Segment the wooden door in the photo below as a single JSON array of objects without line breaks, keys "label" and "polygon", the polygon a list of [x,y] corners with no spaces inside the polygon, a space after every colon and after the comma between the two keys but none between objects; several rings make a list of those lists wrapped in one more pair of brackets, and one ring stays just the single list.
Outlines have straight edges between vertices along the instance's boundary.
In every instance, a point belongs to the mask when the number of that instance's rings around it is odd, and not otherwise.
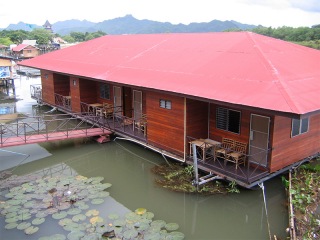
[{"label": "wooden door", "polygon": [[122,94],[121,87],[115,86],[114,87],[114,114],[117,115],[122,115]]},{"label": "wooden door", "polygon": [[134,118],[135,120],[139,120],[142,116],[142,93],[143,92],[134,90],[133,93],[133,102]]},{"label": "wooden door", "polygon": [[267,167],[268,163],[268,158],[269,138],[269,134],[270,118],[268,117],[263,116],[254,114],[251,114],[250,134],[249,151],[249,158],[250,162],[256,163],[262,166]]}]

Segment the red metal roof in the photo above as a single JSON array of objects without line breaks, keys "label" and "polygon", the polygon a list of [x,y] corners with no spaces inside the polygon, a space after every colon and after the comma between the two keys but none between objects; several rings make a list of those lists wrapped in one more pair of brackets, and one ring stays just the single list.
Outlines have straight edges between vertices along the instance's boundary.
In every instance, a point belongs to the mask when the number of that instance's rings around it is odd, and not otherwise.
[{"label": "red metal roof", "polygon": [[122,35],[109,35],[27,60],[20,63],[21,65],[74,75],[161,90],[225,102],[290,113],[303,114],[319,110],[320,106],[320,51],[287,42],[248,32],[227,32],[222,33],[160,34]]},{"label": "red metal roof", "polygon": [[20,44],[15,47],[11,49],[13,50],[11,51],[15,51],[18,52],[22,50],[28,46],[30,45],[27,44]]}]

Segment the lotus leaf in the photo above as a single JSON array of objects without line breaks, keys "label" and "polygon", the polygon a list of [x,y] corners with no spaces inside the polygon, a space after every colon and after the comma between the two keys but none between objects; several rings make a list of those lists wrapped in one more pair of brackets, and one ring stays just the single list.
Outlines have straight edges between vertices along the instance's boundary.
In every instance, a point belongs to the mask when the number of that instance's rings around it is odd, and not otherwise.
[{"label": "lotus leaf", "polygon": [[8,223],[13,223],[18,221],[19,220],[18,216],[13,216],[15,217],[7,218],[6,218],[5,222]]},{"label": "lotus leaf", "polygon": [[28,235],[30,235],[38,231],[39,229],[39,227],[38,227],[31,226],[27,228],[23,231]]},{"label": "lotus leaf", "polygon": [[152,220],[154,217],[154,213],[150,212],[147,212],[143,214],[142,217],[148,219]]},{"label": "lotus leaf", "polygon": [[30,212],[30,214],[37,214],[38,212],[38,210],[36,209],[31,209]]},{"label": "lotus leaf", "polygon": [[36,215],[37,218],[43,218],[47,216],[49,214],[45,211],[39,211]]},{"label": "lotus leaf", "polygon": [[75,178],[76,180],[81,181],[85,180],[88,178],[86,177],[81,175],[77,175]]},{"label": "lotus leaf", "polygon": [[32,222],[33,225],[38,225],[42,224],[45,220],[45,218],[35,218]]},{"label": "lotus leaf", "polygon": [[81,213],[81,209],[77,208],[72,208],[70,209],[66,212],[70,215],[76,215]]},{"label": "lotus leaf", "polygon": [[100,192],[96,195],[100,198],[104,198],[109,196],[111,194],[109,192],[101,191],[103,192]]},{"label": "lotus leaf", "polygon": [[152,226],[160,226],[160,228],[164,227],[166,224],[166,222],[162,220],[156,220],[152,222],[151,225]]},{"label": "lotus leaf", "polygon": [[19,215],[30,213],[30,210],[28,209],[23,209],[19,210]]},{"label": "lotus leaf", "polygon": [[147,223],[141,223],[138,225],[138,229],[136,230],[141,231],[145,231],[150,228],[150,225]]},{"label": "lotus leaf", "polygon": [[17,227],[18,225],[18,223],[14,222],[10,222],[12,223],[9,223],[5,225],[5,229],[12,229]]},{"label": "lotus leaf", "polygon": [[170,236],[172,240],[181,240],[185,238],[183,237],[185,237],[183,233],[179,232],[172,232],[168,234],[170,235],[168,236]]},{"label": "lotus leaf", "polygon": [[135,221],[140,219],[140,216],[138,215],[134,212],[130,212],[125,215],[125,219],[131,221]]},{"label": "lotus leaf", "polygon": [[180,226],[176,223],[167,223],[165,226],[165,228],[169,231],[174,231],[178,229],[179,227]]},{"label": "lotus leaf", "polygon": [[100,238],[101,236],[101,235],[96,233],[92,233],[90,234],[85,236],[80,240],[95,240]]},{"label": "lotus leaf", "polygon": [[148,211],[144,208],[139,208],[135,210],[135,213],[139,215],[141,215],[147,212]]},{"label": "lotus leaf", "polygon": [[88,211],[87,211],[85,215],[88,217],[92,216],[96,216],[99,215],[99,211],[95,209],[93,209]]},{"label": "lotus leaf", "polygon": [[119,217],[119,215],[114,213],[112,213],[108,215],[108,218],[112,220],[118,219]]},{"label": "lotus leaf", "polygon": [[59,220],[59,223],[57,223],[61,226],[65,226],[72,222],[72,220],[68,218],[66,218]]},{"label": "lotus leaf", "polygon": [[72,220],[75,222],[84,221],[86,218],[87,217],[83,214],[78,214],[74,216],[73,216]]},{"label": "lotus leaf", "polygon": [[5,197],[8,198],[12,198],[16,195],[15,194],[14,192],[10,192],[6,194]]},{"label": "lotus leaf", "polygon": [[7,203],[11,205],[20,205],[22,201],[20,200],[14,199],[10,199],[12,200],[8,200]]},{"label": "lotus leaf", "polygon": [[79,228],[79,224],[74,222],[72,222],[70,223],[62,228],[64,228],[64,230],[72,232],[70,231],[76,231],[80,230]]},{"label": "lotus leaf", "polygon": [[[5,209],[6,213],[5,212],[4,214],[12,212],[16,212],[20,210],[21,208],[21,206],[12,206],[8,205],[11,206]],[[1,212],[2,213],[3,215],[3,212]]]},{"label": "lotus leaf", "polygon": [[98,176],[99,177],[94,177],[90,178],[93,180],[91,181],[100,182],[105,179],[104,178],[104,177]]},{"label": "lotus leaf", "polygon": [[48,214],[53,214],[58,212],[58,209],[54,208],[49,208],[51,209],[47,209],[46,212]]},{"label": "lotus leaf", "polygon": [[7,214],[6,213],[6,218],[11,218],[17,216],[17,212],[11,212]]},{"label": "lotus leaf", "polygon": [[115,220],[113,224],[115,227],[120,227],[125,226],[126,222],[124,220],[118,219],[119,220]]},{"label": "lotus leaf", "polygon": [[103,222],[103,218],[99,216],[94,216],[96,217],[92,217],[90,220],[90,223],[93,224],[99,223],[100,221],[100,223]]},{"label": "lotus leaf", "polygon": [[126,230],[123,235],[124,237],[124,239],[132,239],[137,237],[138,236],[138,232],[134,229],[129,229],[131,230]]},{"label": "lotus leaf", "polygon": [[60,234],[53,234],[55,235],[48,236],[47,239],[44,240],[66,240],[66,237],[64,235]]},{"label": "lotus leaf", "polygon": [[94,205],[102,204],[104,201],[104,199],[98,198],[97,199],[93,199],[91,202],[91,204],[96,204]]},{"label": "lotus leaf", "polygon": [[66,217],[68,213],[65,211],[62,211],[52,214],[52,218],[56,219],[59,220],[57,219],[62,219]]},{"label": "lotus leaf", "polygon": [[67,236],[68,239],[71,240],[75,240],[82,239],[85,235],[85,233],[81,231],[71,231]]},{"label": "lotus leaf", "polygon": [[31,214],[30,213],[26,213],[24,214],[23,212],[22,214],[18,216],[18,219],[22,221],[27,220],[31,218]]},{"label": "lotus leaf", "polygon": [[121,227],[116,227],[115,226],[114,231],[116,235],[120,234],[123,230],[123,228]]},{"label": "lotus leaf", "polygon": [[32,200],[33,201],[29,201],[23,205],[25,209],[26,208],[34,208],[32,207],[36,205],[36,201]]},{"label": "lotus leaf", "polygon": [[31,223],[27,222],[23,222],[19,224],[18,223],[17,229],[22,230],[23,230],[31,226]]},{"label": "lotus leaf", "polygon": [[161,238],[161,237],[160,233],[148,232],[149,233],[145,233],[144,236],[144,240],[160,240]]},{"label": "lotus leaf", "polygon": [[[9,213],[8,209],[5,209],[1,211],[1,215],[5,215]],[[11,211],[14,212],[16,211]]]}]

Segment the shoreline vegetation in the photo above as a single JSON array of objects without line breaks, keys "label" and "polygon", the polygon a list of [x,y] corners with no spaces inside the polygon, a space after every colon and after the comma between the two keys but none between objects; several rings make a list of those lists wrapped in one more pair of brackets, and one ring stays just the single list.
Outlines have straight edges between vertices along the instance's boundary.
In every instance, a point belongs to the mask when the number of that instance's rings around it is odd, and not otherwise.
[{"label": "shoreline vegetation", "polygon": [[314,159],[309,163],[302,165],[289,174],[292,178],[287,179],[283,176],[283,182],[287,189],[287,192],[289,196],[289,207],[293,210],[290,214],[291,221],[291,225],[289,231],[291,231],[292,239],[304,240],[305,239],[311,240],[320,238],[320,188],[319,184],[320,180],[320,158],[316,158],[318,159]]}]

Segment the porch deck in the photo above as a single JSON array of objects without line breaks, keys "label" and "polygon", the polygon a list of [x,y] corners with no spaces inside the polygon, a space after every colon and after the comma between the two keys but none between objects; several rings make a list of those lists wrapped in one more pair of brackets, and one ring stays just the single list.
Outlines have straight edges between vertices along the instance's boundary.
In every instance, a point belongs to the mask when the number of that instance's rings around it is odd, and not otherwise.
[{"label": "porch deck", "polygon": [[[246,166],[240,164],[236,170],[236,168],[234,163],[227,162],[224,166],[224,160],[217,158],[214,162],[214,157],[211,158],[204,161],[198,159],[198,168],[204,171],[213,173],[218,175],[226,179],[231,181],[235,181],[241,185],[246,187],[268,176],[270,174],[267,170],[259,168],[257,165],[250,164],[250,162],[247,162]],[[193,164],[192,157],[189,156],[187,160],[187,164]]]}]

